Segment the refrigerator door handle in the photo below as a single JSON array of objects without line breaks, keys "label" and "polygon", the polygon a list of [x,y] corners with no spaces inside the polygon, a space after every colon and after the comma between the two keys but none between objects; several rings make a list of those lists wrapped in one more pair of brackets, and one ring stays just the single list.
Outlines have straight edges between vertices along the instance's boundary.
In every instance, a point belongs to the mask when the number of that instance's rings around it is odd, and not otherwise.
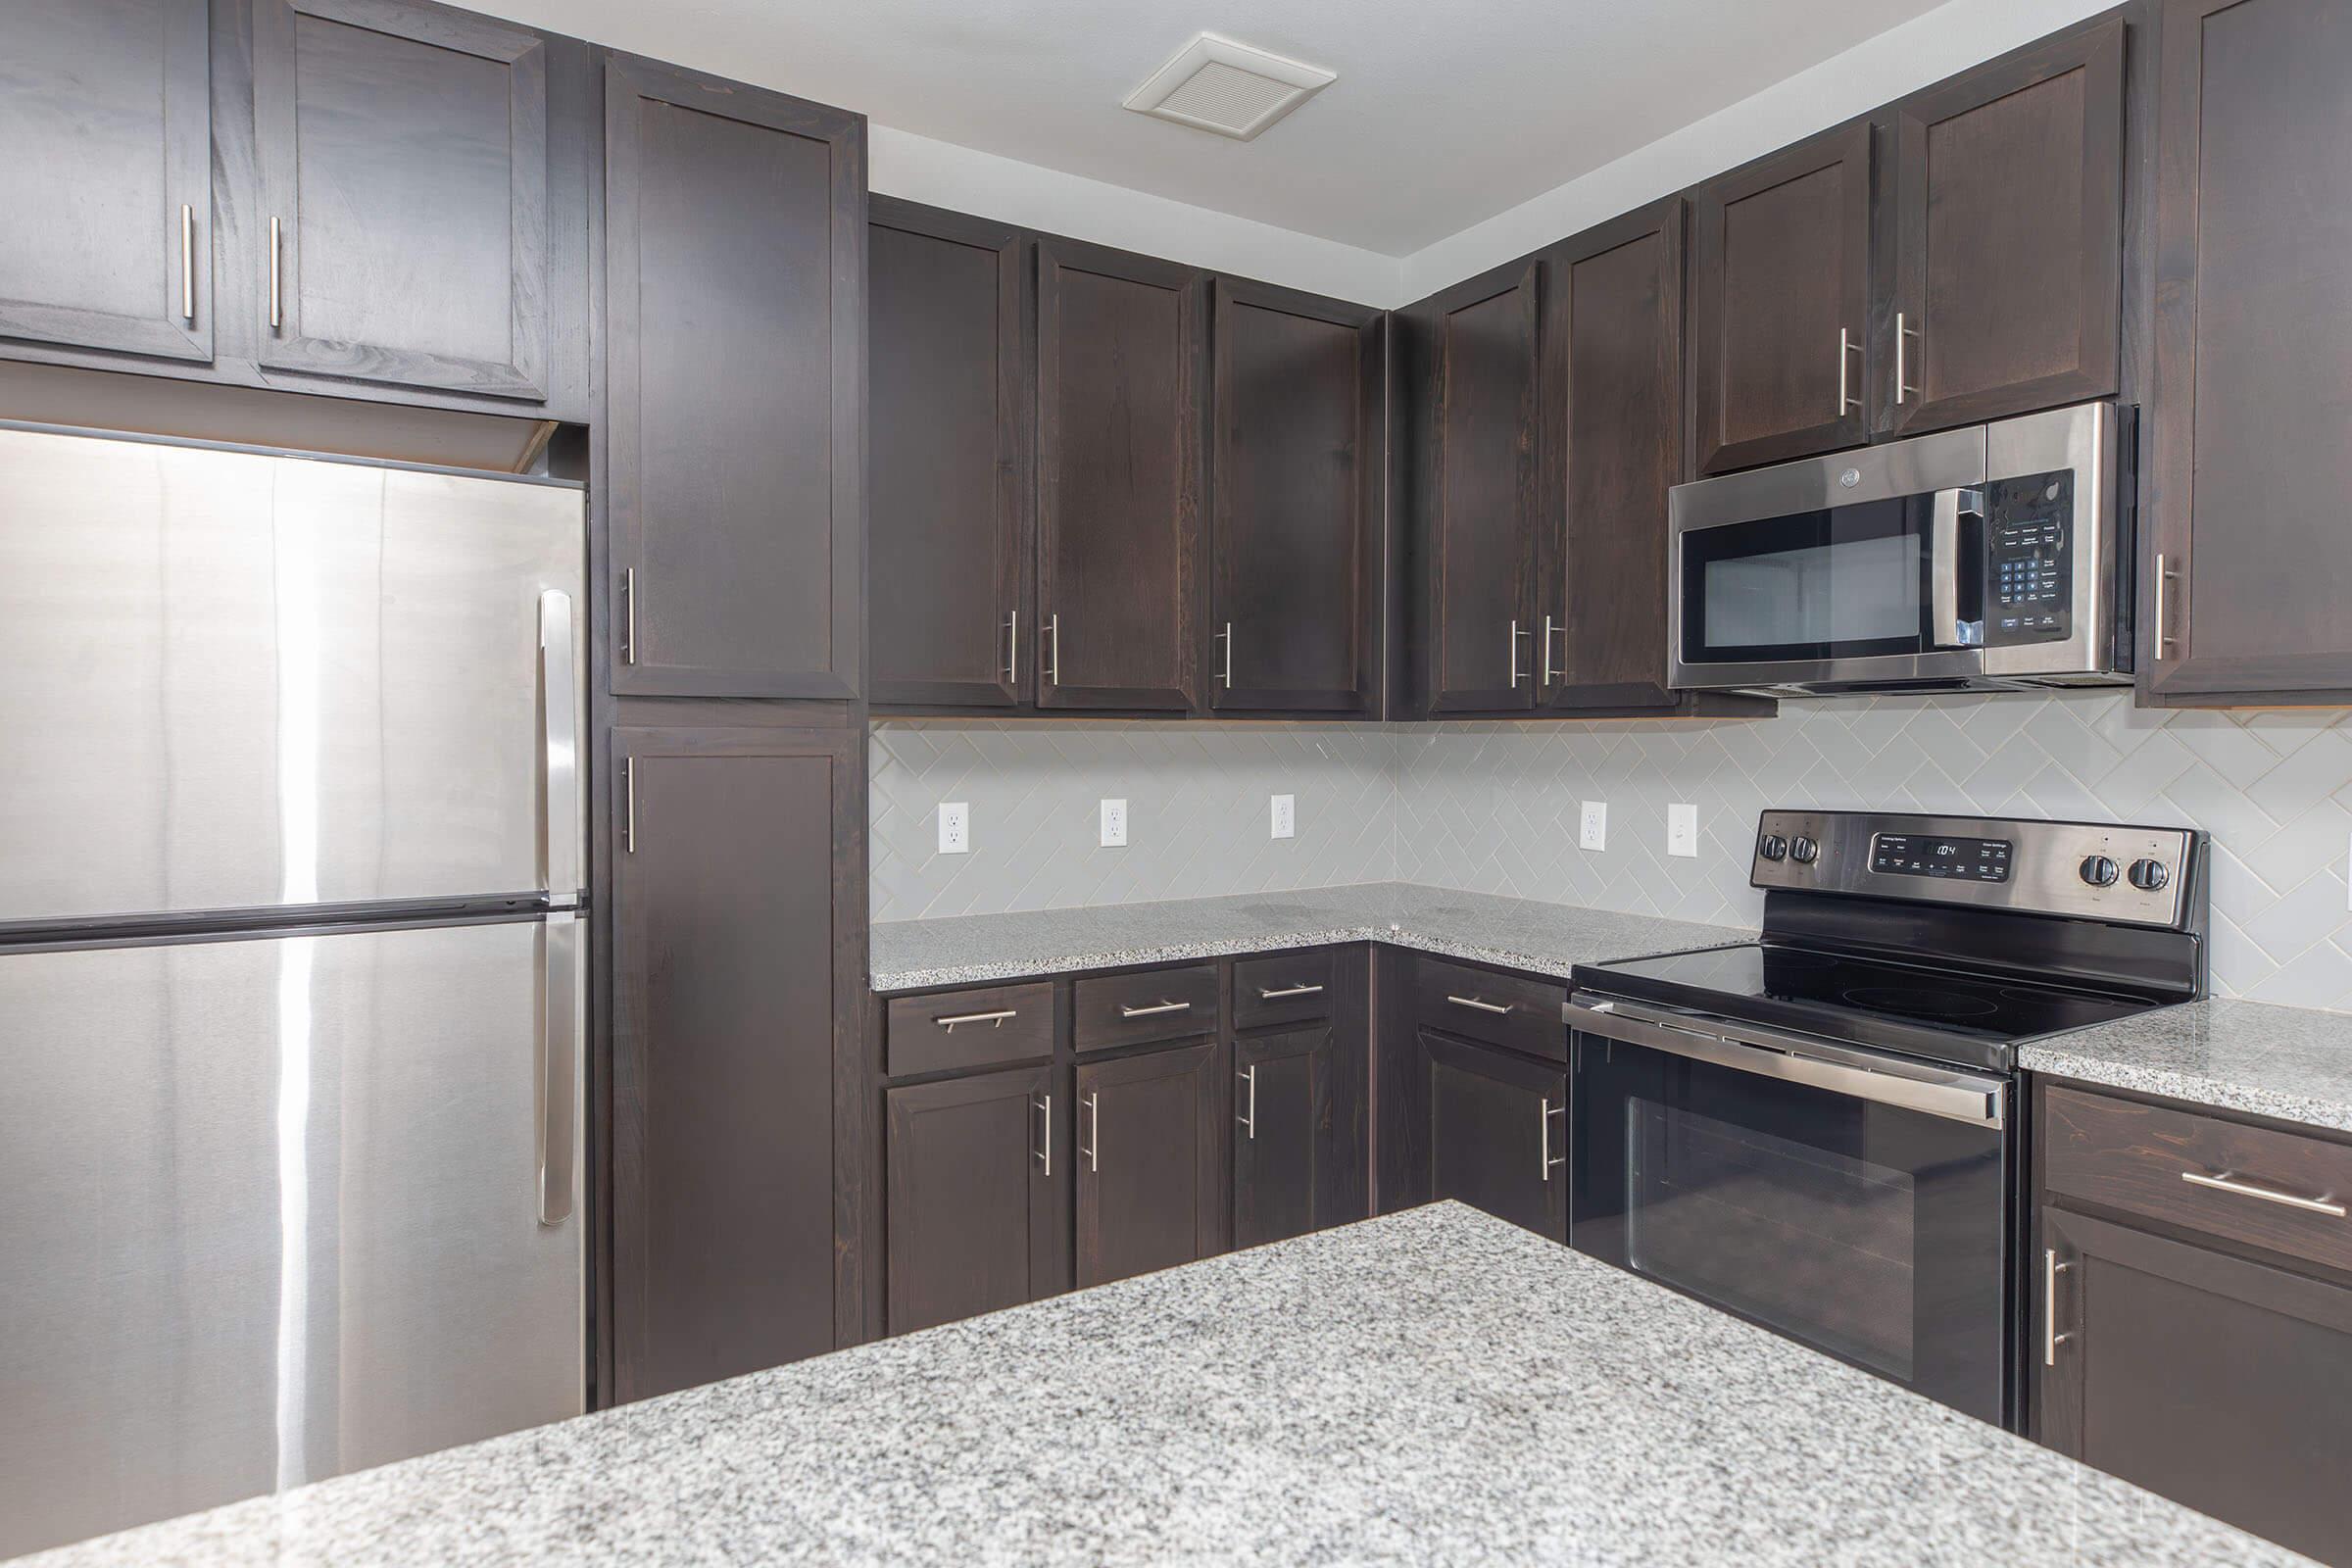
[{"label": "refrigerator door handle", "polygon": [[543,982],[539,1145],[539,1222],[545,1226],[561,1225],[570,1217],[573,1205],[575,1152],[576,1089],[584,1041],[584,1016],[580,989],[581,919],[569,912],[554,912],[543,922]]},{"label": "refrigerator door handle", "polygon": [[543,858],[550,903],[559,909],[574,906],[580,885],[578,851],[578,786],[574,641],[571,596],[559,588],[543,591],[539,601],[539,635],[542,694],[542,741],[544,753],[543,812]]}]

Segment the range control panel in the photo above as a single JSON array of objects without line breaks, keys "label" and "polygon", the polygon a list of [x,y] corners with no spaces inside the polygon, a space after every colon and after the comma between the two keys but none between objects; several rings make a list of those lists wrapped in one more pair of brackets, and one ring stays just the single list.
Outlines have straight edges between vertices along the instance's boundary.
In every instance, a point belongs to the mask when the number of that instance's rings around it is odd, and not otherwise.
[{"label": "range control panel", "polygon": [[2064,640],[2073,633],[2072,541],[2075,474],[2070,470],[1994,480],[1985,489],[1986,581],[1984,595],[1984,641],[1989,647]]},{"label": "range control panel", "polygon": [[1774,809],[1761,812],[1751,859],[1750,885],[1764,889],[1954,904],[2185,929],[2202,836],[2186,829],[2023,819],[1984,819],[1894,813]]}]

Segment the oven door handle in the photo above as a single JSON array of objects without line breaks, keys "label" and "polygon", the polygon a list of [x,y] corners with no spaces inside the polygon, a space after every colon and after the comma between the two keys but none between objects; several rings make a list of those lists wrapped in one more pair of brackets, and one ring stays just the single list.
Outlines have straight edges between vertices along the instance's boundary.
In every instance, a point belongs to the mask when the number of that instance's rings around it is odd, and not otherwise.
[{"label": "oven door handle", "polygon": [[2005,1083],[2000,1080],[1887,1059],[1882,1067],[1811,1054],[1796,1037],[1703,1019],[1667,1018],[1615,1001],[1579,1000],[1564,1004],[1563,1019],[1574,1030],[1723,1067],[1994,1130],[2005,1126]]}]

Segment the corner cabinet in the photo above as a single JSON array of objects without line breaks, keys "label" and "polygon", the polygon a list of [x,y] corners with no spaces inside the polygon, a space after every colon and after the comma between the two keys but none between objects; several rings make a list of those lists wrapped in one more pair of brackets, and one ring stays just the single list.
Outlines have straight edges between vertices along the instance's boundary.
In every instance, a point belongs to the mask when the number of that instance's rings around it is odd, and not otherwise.
[{"label": "corner cabinet", "polygon": [[819,1353],[858,1337],[836,1255],[850,1241],[837,1211],[836,1112],[858,1076],[863,977],[862,727],[620,728],[613,732],[612,911],[612,1351],[616,1399],[635,1399]]},{"label": "corner cabinet", "polygon": [[2342,514],[2352,487],[2352,390],[2343,368],[2352,361],[2352,8],[2307,0],[2168,0],[2163,9],[2158,89],[2153,398],[2143,444],[2154,456],[2143,481],[2144,548],[2139,605],[2141,692],[2162,704],[2352,703],[2352,599],[2341,590],[2352,553]]},{"label": "corner cabinet", "polygon": [[1199,696],[1197,645],[1204,478],[1202,453],[1206,368],[1205,276],[1176,264],[1064,240],[1044,240],[1038,246],[1038,704],[1042,709],[1192,710]]},{"label": "corner cabinet", "polygon": [[618,695],[855,699],[860,692],[866,232],[863,117],[631,57],[611,56],[606,70],[606,341],[613,690]]}]

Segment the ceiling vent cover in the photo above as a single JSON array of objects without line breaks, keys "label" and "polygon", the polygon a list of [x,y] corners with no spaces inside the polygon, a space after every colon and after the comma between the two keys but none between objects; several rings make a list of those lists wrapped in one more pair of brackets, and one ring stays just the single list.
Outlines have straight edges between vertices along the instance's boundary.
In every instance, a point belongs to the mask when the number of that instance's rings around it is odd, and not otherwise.
[{"label": "ceiling vent cover", "polygon": [[1196,37],[1124,100],[1124,108],[1239,140],[1249,141],[1333,80],[1336,74],[1204,32]]}]

